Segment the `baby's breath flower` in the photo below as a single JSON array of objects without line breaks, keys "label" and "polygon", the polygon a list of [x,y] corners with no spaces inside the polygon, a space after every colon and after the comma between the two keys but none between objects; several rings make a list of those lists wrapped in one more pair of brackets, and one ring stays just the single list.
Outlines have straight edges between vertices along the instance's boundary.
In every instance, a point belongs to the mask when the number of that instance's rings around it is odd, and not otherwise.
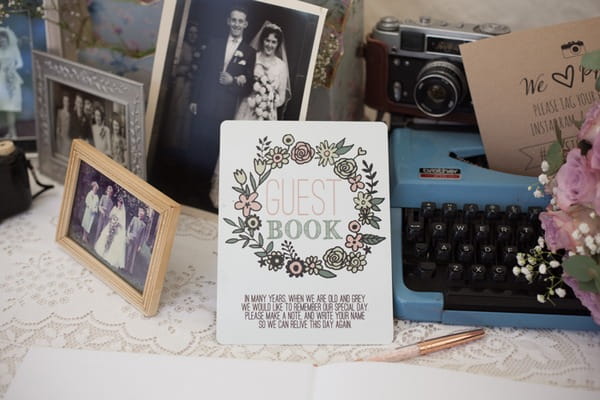
[{"label": "baby's breath flower", "polygon": [[581,223],[578,228],[581,233],[586,234],[590,232],[590,228],[588,224],[586,223]]},{"label": "baby's breath flower", "polygon": [[590,214],[589,213],[590,218],[594,219],[597,215],[593,210]]},{"label": "baby's breath flower", "polygon": [[513,274],[513,275],[518,276],[520,274],[521,270],[521,268],[517,266],[514,266],[512,270]]},{"label": "baby's breath flower", "polygon": [[545,185],[549,183],[549,180],[547,175],[545,174],[540,174],[538,178],[538,182],[539,180],[540,184]]},{"label": "baby's breath flower", "polygon": [[551,268],[556,268],[560,266],[560,262],[559,262],[555,260],[551,260],[549,264]]},{"label": "baby's breath flower", "polygon": [[571,235],[573,239],[578,240],[580,240],[582,236],[581,232],[577,229],[573,231]]},{"label": "baby's breath flower", "polygon": [[541,303],[545,303],[546,301],[546,297],[544,295],[540,294],[538,294],[537,297],[537,301]]},{"label": "baby's breath flower", "polygon": [[562,288],[557,288],[555,291],[557,295],[561,298],[564,298],[566,295],[566,290]]},{"label": "baby's breath flower", "polygon": [[544,197],[544,195],[542,191],[539,188],[535,190],[533,194],[535,198],[540,198]]},{"label": "baby's breath flower", "polygon": [[544,238],[540,236],[540,238],[539,236],[537,242],[540,247],[544,247],[545,246],[545,242]]},{"label": "baby's breath flower", "polygon": [[549,170],[549,163],[545,160],[543,160],[541,164],[541,170],[545,173],[547,173]]},{"label": "baby's breath flower", "polygon": [[540,274],[545,275],[547,272],[547,268],[546,264],[542,264],[544,263],[540,264],[538,270]]},{"label": "baby's breath flower", "polygon": [[576,252],[581,255],[585,255],[585,250],[583,246],[576,246]]}]

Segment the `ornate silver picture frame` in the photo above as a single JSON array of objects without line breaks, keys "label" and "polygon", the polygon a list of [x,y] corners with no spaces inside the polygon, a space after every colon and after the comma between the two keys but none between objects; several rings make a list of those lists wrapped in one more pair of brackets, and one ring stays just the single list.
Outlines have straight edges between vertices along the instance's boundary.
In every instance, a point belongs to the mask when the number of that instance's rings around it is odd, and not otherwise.
[{"label": "ornate silver picture frame", "polygon": [[146,178],[145,138],[144,119],[144,99],[143,84],[42,52],[33,51],[34,87],[36,95],[36,125],[39,162],[41,172],[58,181],[64,181],[72,139],[83,139],[143,179]]}]

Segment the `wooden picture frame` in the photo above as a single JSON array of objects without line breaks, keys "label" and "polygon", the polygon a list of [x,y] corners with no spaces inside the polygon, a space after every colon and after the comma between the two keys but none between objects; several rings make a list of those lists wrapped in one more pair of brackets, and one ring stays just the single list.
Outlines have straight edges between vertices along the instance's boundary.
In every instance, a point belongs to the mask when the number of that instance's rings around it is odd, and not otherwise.
[{"label": "wooden picture frame", "polygon": [[71,141],[76,138],[83,138],[104,152],[140,177],[145,179],[146,171],[143,84],[43,52],[33,51],[33,60],[36,101],[36,128],[40,171],[60,182],[64,179],[68,161]]},{"label": "wooden picture frame", "polygon": [[180,211],[180,205],[81,139],[74,139],[66,174],[64,191],[56,235],[57,242],[79,261],[119,294],[147,316],[153,315],[157,312],[159,301]]},{"label": "wooden picture frame", "polygon": [[[235,119],[305,120],[312,84],[312,78],[327,9],[298,0],[184,0],[170,3],[163,10],[146,116],[148,131],[148,181],[186,206],[216,212],[214,197],[210,195],[211,189],[218,188],[216,176],[219,153],[219,129],[221,121]],[[228,62],[223,62],[233,13],[243,15],[243,32],[236,40],[236,46]],[[260,33],[272,31],[277,43],[274,51],[277,62],[263,51],[264,39]],[[237,79],[221,84],[218,71]],[[263,91],[266,100],[257,105],[256,96]],[[260,78],[258,66],[271,71],[272,77],[263,72]],[[257,111],[265,105],[265,115],[259,116]]]}]

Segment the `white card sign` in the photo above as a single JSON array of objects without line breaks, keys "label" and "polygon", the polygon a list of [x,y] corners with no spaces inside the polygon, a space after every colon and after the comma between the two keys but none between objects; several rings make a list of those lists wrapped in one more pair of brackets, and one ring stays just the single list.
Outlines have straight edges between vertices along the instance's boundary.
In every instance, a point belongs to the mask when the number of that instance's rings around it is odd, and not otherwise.
[{"label": "white card sign", "polygon": [[387,131],[385,124],[365,122],[227,121],[221,125],[221,163],[220,167],[217,320],[217,338],[220,343],[287,344],[381,344],[392,342],[393,332]]}]

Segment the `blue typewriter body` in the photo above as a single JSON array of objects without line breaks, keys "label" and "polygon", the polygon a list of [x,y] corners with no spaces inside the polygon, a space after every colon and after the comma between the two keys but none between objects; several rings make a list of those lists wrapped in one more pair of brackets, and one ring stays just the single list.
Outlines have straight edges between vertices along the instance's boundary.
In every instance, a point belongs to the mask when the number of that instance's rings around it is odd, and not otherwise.
[{"label": "blue typewriter body", "polygon": [[403,267],[403,210],[407,208],[420,208],[423,201],[442,203],[455,203],[459,208],[468,203],[494,204],[504,207],[517,204],[525,208],[532,206],[545,207],[548,203],[548,198],[536,199],[528,187],[537,183],[536,178],[497,172],[469,163],[463,159],[485,154],[479,134],[395,128],[390,133],[390,161],[391,209],[394,313],[397,318],[419,321],[428,321],[464,325],[478,325],[568,329],[575,330],[599,330],[599,326],[595,324],[589,315],[580,315],[486,311],[485,309],[473,310],[452,309],[444,304],[444,294],[440,292],[417,291],[409,289],[405,283]]}]

